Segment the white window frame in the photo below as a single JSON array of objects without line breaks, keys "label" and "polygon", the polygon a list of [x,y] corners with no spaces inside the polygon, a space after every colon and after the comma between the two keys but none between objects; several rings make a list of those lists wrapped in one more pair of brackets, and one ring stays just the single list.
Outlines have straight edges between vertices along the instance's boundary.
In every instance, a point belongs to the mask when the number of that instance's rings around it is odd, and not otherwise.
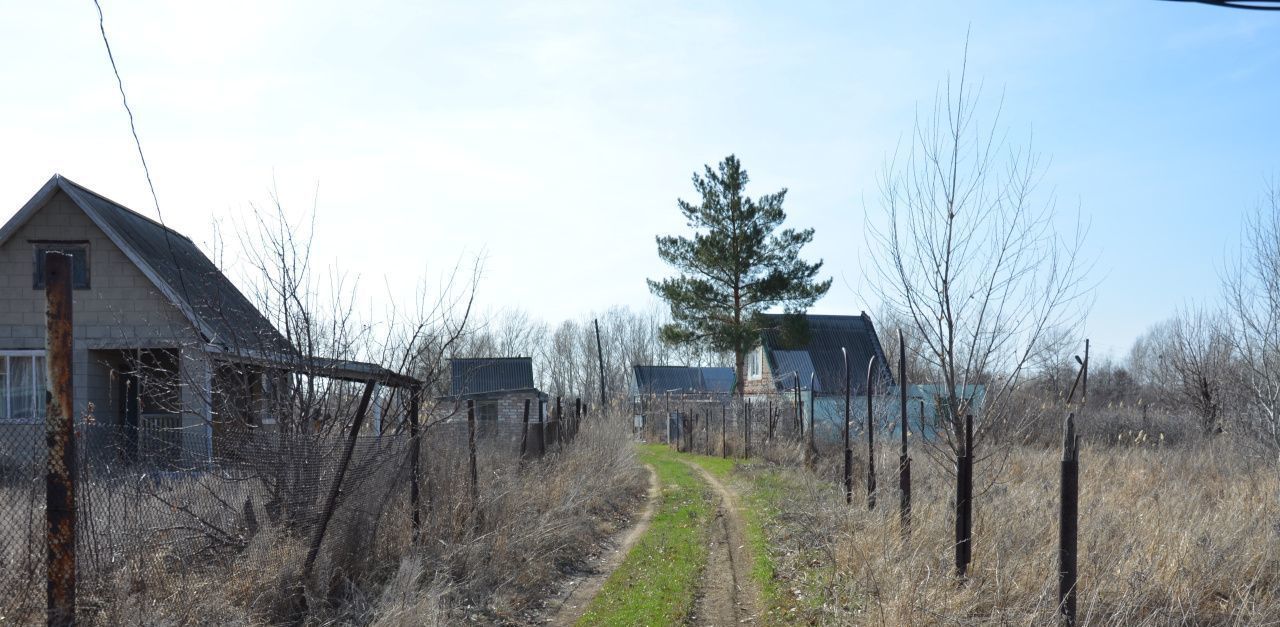
[{"label": "white window frame", "polygon": [[[23,420],[13,419],[12,405],[13,395],[9,391],[13,371],[10,361],[14,357],[32,359],[37,357],[46,358],[45,349],[24,349],[20,350],[0,349],[0,359],[5,360],[3,384],[5,393],[3,413],[0,417],[0,424],[40,424],[44,422],[44,417]],[[37,405],[44,394],[43,384],[45,377],[43,372],[37,373],[33,371],[32,384],[33,399],[37,399]],[[37,413],[44,414],[44,407],[39,407]]]},{"label": "white window frame", "polygon": [[753,350],[748,356],[748,366],[747,368],[749,380],[760,380],[763,376],[763,349],[760,347]]}]

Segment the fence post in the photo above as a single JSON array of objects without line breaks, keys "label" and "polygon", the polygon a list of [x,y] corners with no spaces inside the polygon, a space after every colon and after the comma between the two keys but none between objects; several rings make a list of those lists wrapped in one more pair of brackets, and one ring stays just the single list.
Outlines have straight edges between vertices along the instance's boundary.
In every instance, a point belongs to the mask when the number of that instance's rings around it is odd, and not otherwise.
[{"label": "fence post", "polygon": [[470,506],[474,528],[478,532],[482,525],[481,515],[479,509],[478,470],[477,463],[476,428],[474,405],[474,400],[468,400],[467,412],[468,434],[469,474],[469,494]]},{"label": "fence post", "polygon": [[1074,415],[1069,413],[1064,426],[1063,454],[1061,464],[1061,494],[1059,524],[1059,608],[1064,624],[1070,627],[1076,624],[1077,545],[1078,533],[1078,488],[1079,438],[1075,431]]},{"label": "fence post", "polygon": [[899,426],[901,431],[900,461],[899,468],[900,508],[900,525],[904,536],[910,533],[911,513],[911,462],[908,452],[908,444],[907,435],[909,424],[907,409],[907,385],[904,335],[899,329],[899,360],[900,414]]},{"label": "fence post", "polygon": [[744,459],[749,459],[750,455],[751,432],[750,428],[751,416],[751,402],[744,402]]},{"label": "fence post", "polygon": [[727,405],[722,404],[722,445],[721,447],[722,459],[727,458]]},{"label": "fence post", "polygon": [[368,409],[375,382],[370,381],[366,384],[348,435],[347,444],[330,488],[320,520],[313,537],[303,566],[303,582],[309,581],[311,570],[317,557],[328,525],[333,515],[336,502],[341,490],[341,485],[353,454],[359,431]]},{"label": "fence post", "polygon": [[74,625],[76,618],[76,485],[77,463],[74,433],[72,371],[73,334],[72,317],[72,256],[49,251],[44,258],[44,274],[46,305],[46,406],[45,423],[47,452],[46,497],[47,586],[47,624],[53,626]]},{"label": "fence post", "polygon": [[520,453],[521,460],[524,460],[528,455],[528,448],[527,444],[528,438],[528,428],[530,413],[530,399],[525,399],[523,408],[522,435]]},{"label": "fence post", "polygon": [[538,415],[538,420],[537,425],[533,430],[536,447],[536,454],[539,459],[545,455],[545,441],[546,425],[544,403],[539,398]]},{"label": "fence post", "polygon": [[851,374],[849,366],[847,350],[841,346],[844,371],[844,380],[845,392],[843,436],[844,442],[844,486],[847,505],[852,505],[853,489],[852,468],[853,462],[850,433],[851,413]]},{"label": "fence post", "polygon": [[704,425],[704,454],[708,456],[713,455],[710,441],[710,425],[712,421],[712,415],[713,413],[711,408],[707,408],[705,412]]},{"label": "fence post", "polygon": [[574,439],[579,431],[581,418],[583,414],[583,404],[580,398],[575,398],[575,410],[573,422],[570,435],[570,439]]},{"label": "fence post", "polygon": [[867,409],[867,420],[866,424],[868,449],[867,505],[869,510],[873,510],[876,505],[876,493],[877,489],[875,467],[873,400],[873,378],[876,356],[872,355],[868,367],[866,383]]},{"label": "fence post", "polygon": [[956,542],[956,565],[957,575],[962,578],[967,575],[967,568],[971,561],[972,551],[972,519],[973,417],[969,413],[965,418],[962,451],[957,457]]},{"label": "fence post", "polygon": [[421,385],[416,385],[411,388],[409,414],[411,447],[410,452],[410,471],[411,475],[410,490],[410,502],[412,513],[412,541],[416,543],[419,539],[421,527],[420,492],[420,450],[421,446],[420,437],[420,423]]}]

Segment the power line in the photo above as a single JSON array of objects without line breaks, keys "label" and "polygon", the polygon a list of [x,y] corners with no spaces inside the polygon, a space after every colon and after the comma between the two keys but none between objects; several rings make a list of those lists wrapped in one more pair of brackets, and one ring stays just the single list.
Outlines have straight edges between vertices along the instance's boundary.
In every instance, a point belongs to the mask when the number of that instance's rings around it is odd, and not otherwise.
[{"label": "power line", "polygon": [[163,230],[167,249],[177,271],[180,286],[188,307],[193,307],[185,282],[182,265],[178,260],[171,243],[171,231],[164,220],[157,194],[137,130],[134,115],[129,104],[123,82],[113,54],[105,27],[105,21],[103,11],[99,0],[93,0],[98,13],[100,32],[121,97],[123,106],[128,116],[131,133],[136,147],[155,208],[158,220]]},{"label": "power line", "polygon": [[1165,1],[1197,3],[1220,7],[1266,11],[1280,11],[1280,0],[1167,0]]}]

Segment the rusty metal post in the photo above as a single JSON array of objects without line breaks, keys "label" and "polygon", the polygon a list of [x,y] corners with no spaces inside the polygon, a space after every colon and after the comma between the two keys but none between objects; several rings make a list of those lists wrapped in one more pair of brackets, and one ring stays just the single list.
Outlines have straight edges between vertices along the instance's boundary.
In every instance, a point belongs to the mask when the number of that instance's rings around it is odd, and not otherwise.
[{"label": "rusty metal post", "polygon": [[1074,414],[1069,414],[1065,422],[1064,431],[1063,454],[1061,464],[1061,492],[1059,524],[1059,585],[1058,606],[1064,624],[1071,627],[1076,624],[1077,548],[1078,532],[1078,506],[1079,486],[1078,482],[1079,462],[1079,438],[1075,431]]},{"label": "rusty metal post", "polygon": [[61,253],[51,252],[44,255],[44,273],[46,308],[46,408],[45,412],[46,444],[48,448],[46,483],[47,591],[47,623],[51,626],[75,625],[76,600],[76,481],[77,469],[74,433],[72,361],[73,341],[72,308],[72,257]]},{"label": "rusty metal post", "polygon": [[341,490],[341,485],[353,454],[360,428],[369,407],[372,392],[376,386],[376,382],[367,382],[349,432],[347,442],[323,509],[320,522],[315,531],[303,566],[303,582],[309,581],[311,570],[317,557],[328,525],[332,518],[337,499]]},{"label": "rusty metal post", "polygon": [[751,403],[748,401],[744,401],[744,459],[749,459],[750,455],[751,433],[750,427],[751,417]]},{"label": "rusty metal post", "polygon": [[410,473],[411,477],[410,486],[410,502],[412,514],[412,541],[416,543],[420,535],[421,525],[420,490],[420,423],[421,385],[416,385],[411,388],[410,395],[409,420],[410,426]]},{"label": "rusty metal post", "polygon": [[479,509],[478,469],[477,462],[476,426],[474,400],[468,400],[467,413],[468,435],[469,473],[469,498],[474,528],[478,531],[482,525],[481,515]]},{"label": "rusty metal post", "polygon": [[876,503],[876,495],[877,487],[876,483],[875,462],[874,433],[875,429],[873,411],[873,378],[876,358],[874,354],[869,361],[866,381],[867,411],[867,420],[866,424],[868,449],[867,506],[869,510],[874,510]]},{"label": "rusty metal post", "polygon": [[907,387],[905,338],[899,329],[899,361],[900,415],[899,425],[901,432],[899,475],[900,501],[900,524],[903,535],[909,534],[911,519],[911,462],[908,449],[908,437],[909,421],[907,409],[908,396]]}]

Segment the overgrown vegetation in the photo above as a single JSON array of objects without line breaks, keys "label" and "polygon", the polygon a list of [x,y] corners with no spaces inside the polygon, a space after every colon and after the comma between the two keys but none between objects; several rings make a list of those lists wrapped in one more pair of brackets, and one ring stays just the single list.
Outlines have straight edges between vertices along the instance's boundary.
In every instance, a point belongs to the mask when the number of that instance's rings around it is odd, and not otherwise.
[{"label": "overgrown vegetation", "polygon": [[[765,587],[766,624],[1050,624],[1057,621],[1057,449],[1014,445],[1006,464],[978,469],[975,509],[974,562],[963,584],[954,577],[952,536],[954,477],[937,464],[918,464],[915,473],[913,524],[909,537],[902,534],[890,488],[885,491],[889,505],[870,512],[861,503],[846,505],[838,483],[797,467],[752,462],[729,474],[762,537],[752,542],[758,576],[764,563],[774,570],[770,587]],[[1084,624],[1267,624],[1280,617],[1280,551],[1275,543],[1280,478],[1268,464],[1240,455],[1236,446],[1224,438],[1208,438],[1170,447],[1151,437],[1109,441],[1093,440],[1085,445],[1081,469],[1079,617]],[[723,476],[722,463],[697,460]],[[894,467],[886,457],[879,467]]]},{"label": "overgrown vegetation", "polygon": [[583,562],[598,543],[624,525],[646,483],[625,429],[612,422],[588,421],[571,446],[538,462],[487,463],[480,484],[482,524],[478,529],[469,513],[462,465],[435,464],[429,469],[435,476],[419,543],[413,543],[406,498],[389,504],[377,530],[355,528],[328,541],[308,593],[302,596],[301,564],[306,554],[306,541],[268,526],[259,531],[243,552],[230,559],[204,563],[184,563],[159,555],[139,556],[116,569],[82,595],[91,611],[85,619],[98,624],[198,624],[253,625],[290,623],[403,625],[524,622],[541,611],[541,603],[562,573]]}]

